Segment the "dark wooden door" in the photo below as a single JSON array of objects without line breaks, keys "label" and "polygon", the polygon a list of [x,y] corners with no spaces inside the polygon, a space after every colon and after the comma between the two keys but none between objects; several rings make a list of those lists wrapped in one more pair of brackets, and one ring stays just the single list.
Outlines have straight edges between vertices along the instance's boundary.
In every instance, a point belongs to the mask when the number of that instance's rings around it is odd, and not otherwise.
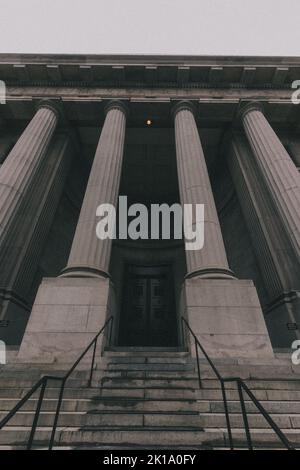
[{"label": "dark wooden door", "polygon": [[175,311],[172,272],[169,267],[142,267],[128,266],[125,272],[123,302],[121,313],[119,344],[125,346],[158,346],[160,347],[177,345],[177,324]]}]

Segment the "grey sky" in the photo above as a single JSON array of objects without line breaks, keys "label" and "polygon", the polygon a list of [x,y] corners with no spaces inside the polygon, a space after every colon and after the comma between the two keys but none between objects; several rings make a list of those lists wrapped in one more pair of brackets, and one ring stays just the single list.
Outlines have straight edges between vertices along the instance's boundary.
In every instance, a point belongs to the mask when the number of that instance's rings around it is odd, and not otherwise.
[{"label": "grey sky", "polygon": [[0,52],[39,53],[118,53],[201,54],[266,55],[300,55],[300,0],[295,0],[0,0]]}]

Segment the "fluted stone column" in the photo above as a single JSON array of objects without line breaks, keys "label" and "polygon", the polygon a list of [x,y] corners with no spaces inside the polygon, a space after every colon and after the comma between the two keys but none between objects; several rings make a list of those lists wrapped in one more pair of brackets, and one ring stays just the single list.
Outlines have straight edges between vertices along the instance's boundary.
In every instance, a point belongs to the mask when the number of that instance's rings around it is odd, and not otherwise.
[{"label": "fluted stone column", "polygon": [[283,228],[286,232],[294,251],[295,258],[295,262],[299,262],[300,255],[300,175],[295,165],[284,147],[265,117],[259,103],[250,103],[241,111],[241,117],[244,129],[260,172],[281,220],[283,224]]},{"label": "fluted stone column", "polygon": [[[49,102],[41,104],[35,115],[3,163],[0,170],[0,262],[1,266],[0,277],[0,288],[7,288],[14,272],[20,264],[21,251],[24,251],[25,238],[31,229],[36,216],[32,207],[32,196],[36,191],[34,187],[44,165],[49,146],[58,121],[58,112]],[[24,238],[15,242],[23,230],[25,231]]]},{"label": "fluted stone column", "polygon": [[[117,100],[113,100],[107,106],[105,120],[92,166],[67,266],[58,278],[44,278],[36,297],[18,356],[21,361],[33,361],[42,362],[50,359],[65,363],[69,361],[72,363],[96,334],[103,326],[108,317],[115,314],[115,298],[108,274],[112,239],[99,240],[96,235],[96,227],[97,223],[96,210],[101,203],[117,205],[122,164],[126,122],[126,106]],[[100,357],[101,346],[107,341],[104,334],[98,342],[98,352],[95,357]]]},{"label": "fluted stone column", "polygon": [[0,173],[0,255],[3,249],[7,235],[12,225],[19,216],[18,209],[22,200],[26,197],[27,191],[30,190],[30,184],[42,163],[58,121],[58,113],[56,109],[48,103],[41,103],[35,115],[22,134],[2,165]]},{"label": "fluted stone column", "polygon": [[286,328],[291,323],[298,323],[300,308],[299,297],[300,287],[300,264],[296,260],[285,230],[270,197],[260,174],[260,170],[257,166],[245,137],[235,132],[232,137],[228,150],[227,162],[239,202],[252,243],[260,269],[264,287],[261,292],[264,303],[264,313],[274,347],[290,347],[294,339],[299,337],[299,331]]},{"label": "fluted stone column", "polygon": [[175,134],[178,178],[181,204],[204,204],[204,247],[200,250],[186,250],[187,272],[187,277],[199,276],[205,278],[227,278],[233,275],[229,268],[216,208],[210,181],[203,151],[198,131],[195,120],[193,106],[188,102],[181,102],[174,106],[173,112],[175,123]]},{"label": "fluted stone column", "polygon": [[[180,312],[187,320],[190,326],[211,357],[272,357],[272,351],[261,309],[255,288],[251,280],[241,280],[234,278],[233,273],[229,269],[221,231],[204,155],[196,124],[192,105],[188,102],[179,102],[174,108],[175,122],[175,135],[180,198],[182,204],[204,204],[204,245],[202,249],[196,251],[186,250],[187,274],[182,287],[180,305]],[[196,353],[191,343],[191,352],[194,357]]]},{"label": "fluted stone column", "polygon": [[24,331],[30,310],[29,300],[32,281],[35,275],[39,257],[50,229],[60,198],[68,171],[71,157],[71,143],[69,137],[63,132],[53,134],[57,125],[59,114],[55,107],[50,103],[42,102],[35,115],[11,151],[7,156],[0,170],[0,212],[1,218],[0,229],[0,318],[5,320],[6,327],[1,329],[1,338],[9,344],[18,344]]},{"label": "fluted stone column", "polygon": [[116,207],[118,197],[122,164],[125,135],[126,121],[126,107],[122,102],[116,101],[111,101],[106,109],[106,117],[97,148],[78,222],[67,266],[63,272],[62,276],[89,277],[107,277],[109,268],[112,239],[99,240],[96,236],[96,209],[101,204],[111,204]]}]

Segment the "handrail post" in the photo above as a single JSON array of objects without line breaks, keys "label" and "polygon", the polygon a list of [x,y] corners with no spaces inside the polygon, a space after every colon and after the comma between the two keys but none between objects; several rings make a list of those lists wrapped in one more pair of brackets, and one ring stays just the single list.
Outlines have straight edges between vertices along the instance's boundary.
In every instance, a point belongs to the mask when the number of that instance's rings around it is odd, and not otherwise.
[{"label": "handrail post", "polygon": [[240,380],[236,380],[237,384],[239,396],[240,403],[243,417],[244,426],[249,450],[253,450],[251,435],[250,431],[249,426],[246,408],[244,399],[243,392]]},{"label": "handrail post", "polygon": [[196,356],[197,362],[198,378],[199,385],[199,389],[202,389],[202,385],[200,369],[199,357],[198,344],[196,340],[196,338],[194,339],[195,343]]},{"label": "handrail post", "polygon": [[228,407],[226,392],[225,385],[223,380],[221,380],[221,387],[223,400],[224,406],[225,415],[227,428],[228,434],[229,443],[231,451],[232,450],[234,450],[234,446],[232,434],[230,419]]},{"label": "handrail post", "polygon": [[186,339],[185,336],[185,329],[184,320],[182,316],[181,318],[181,326],[182,342],[183,346],[185,346],[186,341],[184,340]]},{"label": "handrail post", "polygon": [[93,354],[92,359],[91,365],[90,374],[88,382],[88,387],[91,387],[93,375],[94,367],[95,356],[96,352],[97,344],[98,337],[97,337],[94,342]]},{"label": "handrail post", "polygon": [[113,327],[114,317],[112,316],[109,321],[110,321],[110,325],[109,340],[109,347],[111,347],[112,343],[112,337]]},{"label": "handrail post", "polygon": [[43,400],[46,387],[47,383],[47,378],[45,378],[41,386],[38,402],[37,404],[33,422],[31,430],[27,444],[27,450],[31,449],[34,437],[38,422],[40,414],[40,412]]},{"label": "handrail post", "polygon": [[58,401],[56,411],[53,425],[50,439],[49,443],[49,447],[48,450],[52,450],[53,445],[56,431],[58,420],[62,402],[65,385],[66,379],[62,379]]}]

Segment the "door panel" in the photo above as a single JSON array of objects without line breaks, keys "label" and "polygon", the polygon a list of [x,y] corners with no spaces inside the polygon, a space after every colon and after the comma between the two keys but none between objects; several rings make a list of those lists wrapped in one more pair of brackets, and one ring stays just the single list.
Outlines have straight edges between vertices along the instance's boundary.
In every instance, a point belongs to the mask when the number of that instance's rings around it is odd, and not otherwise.
[{"label": "door panel", "polygon": [[119,345],[127,346],[177,346],[177,326],[173,288],[173,281],[171,269],[168,267],[138,267],[128,266],[125,273],[123,300],[121,315],[119,341]]}]

